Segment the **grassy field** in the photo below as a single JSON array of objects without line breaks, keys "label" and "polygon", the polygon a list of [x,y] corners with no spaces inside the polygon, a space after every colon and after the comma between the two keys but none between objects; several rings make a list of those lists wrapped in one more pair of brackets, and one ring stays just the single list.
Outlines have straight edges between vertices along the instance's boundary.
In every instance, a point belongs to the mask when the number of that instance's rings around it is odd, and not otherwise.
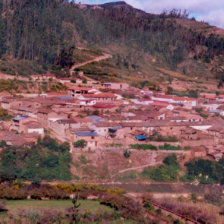
[{"label": "grassy field", "polygon": [[[22,210],[29,211],[38,211],[38,210],[42,211],[46,209],[47,210],[56,210],[62,212],[66,210],[64,209],[71,207],[72,205],[72,201],[70,200],[11,200],[6,202],[7,207],[8,211],[9,209],[8,214],[19,214]],[[100,204],[98,201],[84,200],[79,200],[80,205],[79,209],[80,213],[90,212],[94,214],[102,214],[105,212],[110,214],[114,214],[114,209],[111,208]],[[115,219],[117,220],[112,220],[107,224],[136,224],[138,223],[132,220],[125,220]],[[8,220],[8,216],[7,213],[3,213],[1,214],[0,215],[0,223],[4,220]],[[8,223],[7,221],[5,222]]]},{"label": "grassy field", "polygon": [[[31,210],[46,209],[50,209],[61,210],[61,211],[67,208],[72,207],[72,201],[70,200],[9,200],[11,201],[7,201],[7,209],[11,212],[15,212],[19,209]],[[80,205],[80,209],[79,207],[81,213],[87,210],[89,210],[93,213],[94,213],[100,210],[104,212],[112,213],[114,211],[112,208],[102,205],[97,201],[83,200],[79,200]]]}]

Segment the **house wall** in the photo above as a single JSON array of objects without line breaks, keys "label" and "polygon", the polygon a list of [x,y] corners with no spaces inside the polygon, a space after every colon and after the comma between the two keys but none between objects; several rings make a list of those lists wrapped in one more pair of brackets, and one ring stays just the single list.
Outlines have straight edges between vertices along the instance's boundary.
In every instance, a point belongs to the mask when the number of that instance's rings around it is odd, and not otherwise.
[{"label": "house wall", "polygon": [[104,137],[108,135],[108,127],[98,127],[94,128],[98,135],[100,136],[104,136]]},{"label": "house wall", "polygon": [[39,128],[35,129],[31,128],[28,128],[27,131],[27,133],[37,133],[41,135],[44,135],[44,128]]}]

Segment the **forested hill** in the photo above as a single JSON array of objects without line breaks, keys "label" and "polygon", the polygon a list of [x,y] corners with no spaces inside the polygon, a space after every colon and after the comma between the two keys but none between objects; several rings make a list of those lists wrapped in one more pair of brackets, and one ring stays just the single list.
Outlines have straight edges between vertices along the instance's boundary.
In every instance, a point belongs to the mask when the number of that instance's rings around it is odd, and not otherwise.
[{"label": "forested hill", "polygon": [[0,57],[6,61],[9,59],[24,60],[32,61],[41,64],[45,70],[51,65],[59,62],[58,58],[64,55],[69,56],[66,52],[70,52],[76,46],[93,46],[99,48],[103,48],[117,45],[127,47],[156,58],[159,64],[172,70],[180,70],[189,73],[185,65],[188,61],[187,67],[192,62],[196,65],[198,62],[203,63],[208,70],[218,76],[223,72],[219,69],[219,65],[222,61],[224,53],[224,40],[221,29],[220,30],[203,23],[198,22],[193,19],[189,19],[187,12],[181,12],[176,10],[158,15],[149,14],[128,5],[124,2],[109,3],[101,5],[81,5],[70,1],[62,0],[0,0]]}]

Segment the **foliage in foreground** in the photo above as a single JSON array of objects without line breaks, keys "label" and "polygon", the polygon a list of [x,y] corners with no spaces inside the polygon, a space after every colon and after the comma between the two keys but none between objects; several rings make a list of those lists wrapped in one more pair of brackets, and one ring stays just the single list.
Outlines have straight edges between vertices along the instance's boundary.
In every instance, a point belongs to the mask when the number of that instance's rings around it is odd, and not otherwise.
[{"label": "foliage in foreground", "polygon": [[214,161],[201,159],[197,160],[193,160],[185,164],[185,167],[186,165],[188,171],[187,178],[190,180],[198,179],[200,183],[205,183],[203,184],[210,183],[215,183],[219,182],[220,184],[224,184],[224,156],[223,158],[218,161],[219,162]]},{"label": "foliage in foreground", "polygon": [[177,180],[178,174],[179,168],[180,170],[179,164],[177,160],[177,158],[175,154],[174,154],[167,157],[163,160],[164,163],[165,164],[158,167],[151,169],[148,168],[143,171],[142,175],[145,177],[152,179],[156,181],[173,181]]},{"label": "foliage in foreground", "polygon": [[39,139],[38,143],[30,147],[20,147],[4,146],[1,157],[0,166],[0,177],[1,181],[18,179],[38,181],[41,180],[51,180],[55,179],[64,180],[69,180],[71,177],[70,171],[70,167],[71,157],[69,151],[69,143],[64,143],[60,144],[55,140],[47,136],[43,140]]}]

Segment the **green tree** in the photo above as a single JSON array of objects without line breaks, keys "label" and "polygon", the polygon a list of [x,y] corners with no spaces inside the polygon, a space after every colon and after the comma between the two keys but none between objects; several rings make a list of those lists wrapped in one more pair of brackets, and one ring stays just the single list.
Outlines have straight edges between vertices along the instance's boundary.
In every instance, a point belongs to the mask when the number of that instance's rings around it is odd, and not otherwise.
[{"label": "green tree", "polygon": [[87,144],[86,140],[82,139],[80,140],[79,140],[73,143],[73,146],[76,148],[84,148],[86,145]]}]

